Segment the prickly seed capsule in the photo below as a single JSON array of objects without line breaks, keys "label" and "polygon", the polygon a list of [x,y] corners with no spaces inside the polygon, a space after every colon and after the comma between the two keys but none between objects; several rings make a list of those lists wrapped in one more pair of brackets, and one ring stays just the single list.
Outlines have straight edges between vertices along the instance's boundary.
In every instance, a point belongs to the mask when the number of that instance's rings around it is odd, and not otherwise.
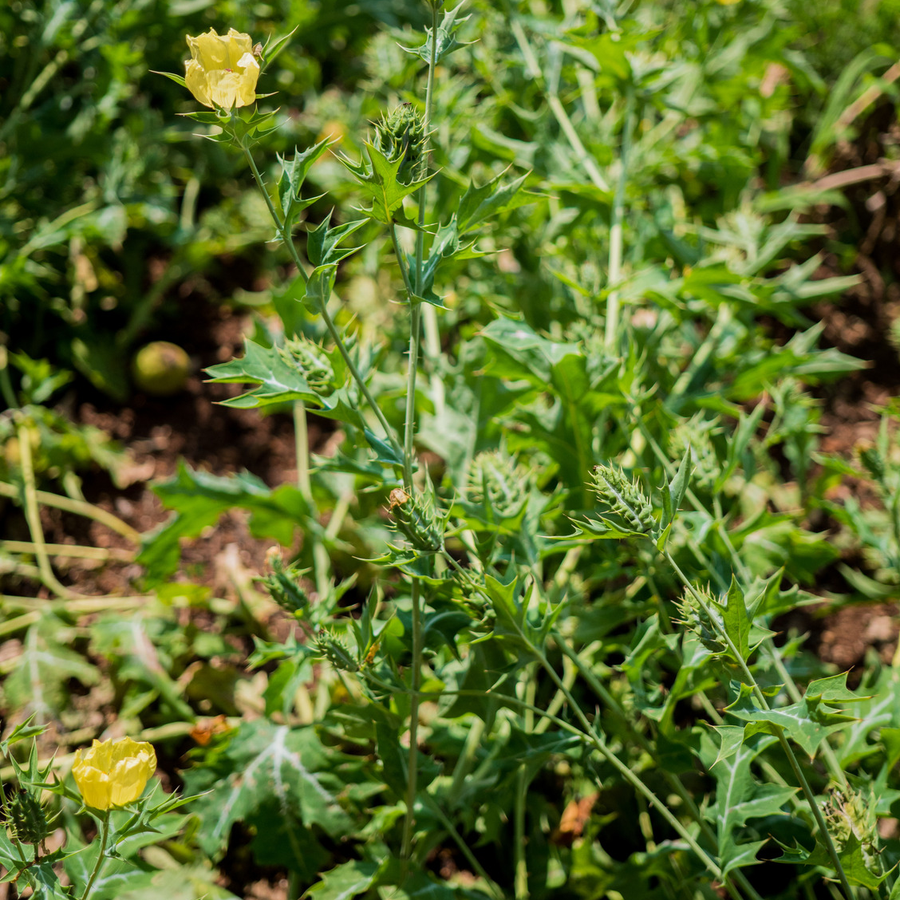
[{"label": "prickly seed capsule", "polygon": [[472,462],[468,475],[468,497],[472,502],[487,505],[493,513],[501,517],[515,516],[522,508],[527,499],[526,476],[519,466],[498,451],[484,451],[476,456]]},{"label": "prickly seed capsule", "polygon": [[403,160],[398,172],[398,179],[403,183],[410,183],[424,176],[426,132],[424,120],[420,112],[408,101],[394,109],[375,126],[375,146],[392,162]]},{"label": "prickly seed capsule", "polygon": [[285,566],[280,548],[273,547],[267,552],[266,559],[269,570],[267,574],[257,579],[266,589],[274,601],[285,610],[295,615],[302,614],[309,606],[309,598],[299,580],[301,573],[291,566]]},{"label": "prickly seed capsule", "polygon": [[21,788],[9,802],[9,818],[8,825],[11,832],[19,842],[30,844],[39,844],[48,837],[52,830],[45,812],[38,798],[28,791]]},{"label": "prickly seed capsule", "polygon": [[389,511],[398,530],[402,532],[417,549],[425,551],[438,551],[443,545],[443,523],[436,515],[432,503],[422,495],[411,496],[404,490],[398,488],[391,491]]},{"label": "prickly seed capsule", "polygon": [[728,651],[727,642],[722,638],[723,625],[720,618],[717,622],[710,618],[708,610],[715,616],[717,612],[715,607],[716,599],[712,592],[707,589],[698,589],[706,602],[705,607],[699,603],[691,592],[686,593],[682,599],[676,604],[680,615],[678,622],[697,637],[705,648],[714,654],[719,655]]},{"label": "prickly seed capsule", "polygon": [[340,637],[328,630],[323,630],[316,635],[316,644],[319,651],[335,668],[350,672],[357,672],[359,667]]},{"label": "prickly seed capsule", "polygon": [[607,506],[611,512],[620,516],[634,531],[648,533],[653,529],[655,522],[652,505],[636,481],[629,480],[621,469],[612,466],[596,465],[592,474],[593,488],[599,500]]},{"label": "prickly seed capsule", "polygon": [[859,450],[860,459],[873,478],[880,481],[884,479],[886,474],[886,469],[884,460],[878,450],[873,447],[865,447]]},{"label": "prickly seed capsule", "polygon": [[290,365],[300,370],[310,387],[316,392],[324,395],[330,393],[333,389],[334,372],[330,361],[320,346],[305,338],[301,337],[287,340],[284,347],[279,349],[280,356]]}]

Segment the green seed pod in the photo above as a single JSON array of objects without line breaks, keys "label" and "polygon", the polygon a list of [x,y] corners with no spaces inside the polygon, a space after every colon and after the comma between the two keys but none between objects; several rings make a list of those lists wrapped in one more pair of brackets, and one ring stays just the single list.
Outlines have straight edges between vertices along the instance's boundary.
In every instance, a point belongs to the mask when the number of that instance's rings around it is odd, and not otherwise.
[{"label": "green seed pod", "polygon": [[643,533],[650,533],[655,525],[652,503],[644,494],[637,480],[630,481],[618,467],[596,465],[592,473],[593,488],[600,502],[606,504],[611,512],[621,516],[632,530]]},{"label": "green seed pod", "polygon": [[467,492],[469,500],[477,504],[484,504],[497,516],[501,518],[513,517],[519,513],[527,500],[528,494],[527,476],[523,469],[511,459],[499,451],[485,451],[480,453],[472,460],[467,477],[468,488]]},{"label": "green seed pod", "polygon": [[425,176],[425,155],[426,135],[424,119],[419,111],[410,102],[405,102],[393,110],[376,125],[374,146],[392,162],[403,160],[398,173],[398,179],[401,183],[409,184]]},{"label": "green seed pod", "polygon": [[293,567],[285,567],[280,548],[273,547],[267,552],[266,559],[270,572],[265,576],[257,579],[265,588],[276,603],[296,617],[302,614],[309,606],[309,598],[298,581],[300,571]]},{"label": "green seed pod", "polygon": [[347,647],[339,636],[330,630],[324,629],[317,634],[315,639],[317,648],[322,655],[336,668],[344,671],[355,672],[359,671],[359,666],[350,653]]},{"label": "green seed pod", "polygon": [[38,844],[45,840],[52,832],[52,827],[38,798],[29,791],[21,788],[9,801],[8,808],[8,820],[7,825],[11,835],[20,842],[30,844]]},{"label": "green seed pod", "polygon": [[[706,609],[699,602],[692,592],[688,591],[676,605],[680,616],[678,623],[697,637],[706,649],[717,655],[728,652],[727,643],[722,636],[724,625],[716,607],[718,599],[709,588],[698,588],[697,591],[704,597]],[[707,610],[711,611],[716,620],[711,619]]]},{"label": "green seed pod", "polygon": [[862,463],[871,475],[877,481],[883,481],[886,475],[886,469],[884,459],[877,449],[873,447],[865,447],[859,450],[859,456]]},{"label": "green seed pod", "polygon": [[718,478],[720,471],[718,460],[711,436],[715,423],[705,420],[700,416],[696,416],[687,422],[681,423],[674,429],[670,437],[669,450],[671,457],[677,462],[683,458],[689,445],[691,449],[691,461],[693,465],[692,481],[695,486],[704,490],[712,488]]},{"label": "green seed pod", "polygon": [[437,515],[431,501],[422,494],[413,496],[398,488],[391,491],[389,510],[396,528],[405,535],[416,549],[433,552],[438,551],[443,547],[444,521]]},{"label": "green seed pod", "polygon": [[279,353],[287,364],[299,370],[303,375],[312,390],[326,396],[334,390],[334,372],[331,362],[322,348],[317,344],[302,336],[286,340],[284,347],[278,348]]},{"label": "green seed pod", "polygon": [[859,843],[866,869],[877,876],[884,872],[879,847],[880,842],[877,830],[876,807],[874,792],[869,788],[869,795],[865,796],[852,788],[847,788],[845,792],[834,791],[824,807],[825,818],[829,831],[840,851],[853,842]]}]

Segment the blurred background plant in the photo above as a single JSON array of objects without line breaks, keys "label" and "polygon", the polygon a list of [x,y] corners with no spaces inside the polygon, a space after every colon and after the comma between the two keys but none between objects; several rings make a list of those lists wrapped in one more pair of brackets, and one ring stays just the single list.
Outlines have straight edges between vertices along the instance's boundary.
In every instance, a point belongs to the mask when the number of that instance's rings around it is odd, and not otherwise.
[{"label": "blurred background plant", "polygon": [[[408,893],[621,896],[716,896],[704,868],[622,772],[525,703],[574,723],[567,694],[597,715],[615,750],[664,797],[681,783],[707,812],[704,844],[766,897],[829,896],[809,847],[750,869],[763,839],[802,844],[810,829],[775,776],[794,782],[785,761],[760,738],[738,757],[704,731],[729,703],[727,666],[713,676],[709,647],[670,623],[683,614],[710,641],[712,620],[678,611],[684,588],[649,545],[611,542],[588,485],[593,466],[618,463],[654,503],[690,449],[695,473],[667,549],[693,580],[724,596],[732,575],[756,605],[752,633],[787,632],[780,656],[765,643],[753,668],[783,707],[800,702],[790,686],[832,674],[821,615],[897,596],[895,418],[867,410],[897,388],[883,357],[899,300],[890,231],[897,221],[896,11],[890,2],[518,2],[466,4],[455,51],[437,71],[429,218],[447,224],[472,179],[495,190],[526,176],[517,200],[472,218],[476,252],[439,259],[433,288],[447,307],[427,335],[418,397],[420,457],[452,522],[447,553],[495,579],[490,597],[439,572],[426,618],[422,746],[415,883],[396,869],[407,775],[399,752],[409,714],[411,619],[405,572],[414,562],[384,548],[403,539],[386,520],[391,468],[349,412],[338,424],[305,412],[280,386],[193,385],[193,399],[228,401],[203,419],[176,394],[145,407],[171,437],[131,453],[160,456],[152,532],[127,510],[152,500],[125,489],[135,465],[79,413],[86,400],[118,420],[138,408],[147,386],[132,374],[139,348],[162,338],[183,346],[192,365],[234,382],[253,353],[303,372],[308,385],[337,404],[346,374],[319,319],[300,308],[297,275],[240,156],[194,136],[189,95],[149,70],[181,71],[185,34],[234,27],[258,39],[299,29],[259,83],[278,119],[256,154],[267,183],[278,183],[281,157],[328,137],[354,161],[384,113],[407,101],[421,108],[423,59],[397,45],[415,46],[431,13],[426,2],[48,2],[0,9],[1,325],[9,350],[0,433],[6,512],[28,541],[5,542],[4,621],[4,706],[13,719],[35,711],[60,744],[83,742],[114,723],[136,736],[159,728],[162,770],[199,793],[196,828],[151,861],[206,873],[183,896],[204,897],[215,877],[249,897],[280,883],[293,898],[311,885],[319,900],[405,887]],[[390,236],[368,222],[347,238],[362,249],[339,264],[335,313],[391,426],[403,424],[407,316]],[[859,665],[861,715],[809,771],[820,794],[837,769],[874,788],[879,819],[897,813],[895,676],[889,665],[897,630],[889,623],[845,664]],[[267,469],[258,457],[192,454],[175,468],[177,437],[233,415],[268,437],[277,420],[311,440],[311,467],[291,448]],[[95,502],[145,531],[136,566],[133,528],[86,576],[62,561],[73,523],[47,519],[52,496]],[[299,250],[355,217],[363,196],[336,159],[326,153],[308,171],[301,226]],[[896,860],[896,833],[867,834],[862,862],[845,834],[861,898],[879,890],[871,847]],[[244,333],[210,348],[208,332],[220,309],[233,311]],[[562,679],[562,688],[512,634],[515,614]],[[42,557],[34,523],[15,519],[31,497],[50,536]],[[713,798],[735,788],[750,811],[731,814]],[[158,896],[159,874],[149,887],[135,875],[128,897]],[[31,477],[21,467],[21,429],[33,439]],[[120,479],[121,489],[89,474],[99,465]],[[847,488],[869,481],[873,488],[856,500]],[[316,577],[326,553],[334,580]],[[246,334],[246,357],[228,364]]]}]

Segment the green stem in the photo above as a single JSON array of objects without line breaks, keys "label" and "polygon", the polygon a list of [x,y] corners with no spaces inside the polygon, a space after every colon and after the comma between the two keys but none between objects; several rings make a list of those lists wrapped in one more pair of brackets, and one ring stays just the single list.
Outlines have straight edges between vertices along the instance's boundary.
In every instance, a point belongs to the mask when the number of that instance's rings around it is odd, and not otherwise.
[{"label": "green stem", "polygon": [[[323,297],[319,309],[329,333],[358,387],[376,416],[388,441],[399,455],[403,450],[386,418],[369,390],[364,378],[350,355],[337,328],[327,309],[327,298]],[[238,143],[249,165],[254,178],[264,198],[272,218],[277,227],[282,241],[288,250],[301,278],[308,284],[309,278],[295,246],[291,235],[287,230],[272,201],[253,157],[245,143]]]},{"label": "green stem", "polygon": [[417,744],[418,734],[419,695],[421,684],[422,652],[422,635],[420,602],[421,584],[419,579],[413,578],[412,583],[412,645],[409,747],[407,771],[406,814],[404,821],[401,856],[402,860],[409,860],[412,850],[412,842],[414,830],[414,810],[417,788],[418,748]]},{"label": "green stem", "polygon": [[[395,252],[403,275],[410,302],[410,331],[407,392],[404,426],[403,461],[404,486],[410,493],[413,488],[413,443],[415,424],[416,381],[421,333],[421,297],[423,283],[424,231],[420,228],[424,224],[426,192],[424,184],[418,191],[418,222],[420,226],[416,239],[415,274],[415,292],[410,290],[410,280],[397,239],[395,227],[390,229]],[[413,577],[411,594],[412,612],[412,695],[410,705],[409,748],[407,771],[406,813],[403,830],[401,857],[404,861],[410,860],[415,827],[415,805],[417,789],[419,692],[421,684],[421,672],[423,661],[423,643],[421,597],[421,581]],[[424,124],[426,139],[432,110],[436,56],[438,11],[436,3],[432,8],[431,52],[429,63]],[[427,142],[422,151],[427,155]]]},{"label": "green stem", "polygon": [[[791,746],[781,727],[770,723],[803,792],[810,806],[823,842],[841,883],[842,889],[847,900],[851,900],[856,896],[850,885],[819,805]],[[751,687],[755,699],[763,711],[769,711],[768,703],[756,680],[739,650],[724,627],[716,627],[725,642],[730,654],[739,667],[747,685]],[[678,577],[713,624],[718,621],[705,599],[692,585],[669,552],[665,551],[664,556]]]},{"label": "green stem", "polygon": [[[451,785],[449,791],[449,797],[458,797],[461,791],[464,781],[474,762],[481,739],[485,733],[490,734],[490,729],[487,723],[480,718],[475,717],[470,723],[463,750],[453,770]],[[495,705],[490,703],[488,710],[488,719],[493,720]]]},{"label": "green stem", "polygon": [[88,900],[96,880],[100,872],[105,861],[105,853],[109,835],[110,811],[108,808],[104,813],[101,831],[101,835],[100,848],[95,865],[83,894],[80,900]]},{"label": "green stem", "polygon": [[34,546],[34,550],[42,581],[54,594],[65,599],[72,599],[81,596],[60,584],[54,573],[47,552],[40,517],[31,449],[31,428],[21,421],[16,424],[24,491],[24,502],[25,516]]},{"label": "green stem", "polygon": [[[514,829],[514,895],[517,900],[528,900],[529,893],[525,830],[527,799],[530,780],[525,765],[522,763],[517,774],[514,801],[514,813],[513,817]],[[523,675],[526,702],[531,706],[535,704],[537,683],[534,673],[534,663],[524,666]],[[535,722],[534,713],[529,709],[525,709],[523,716],[523,732],[530,735],[534,730]]]},{"label": "green stem", "polygon": [[424,801],[440,820],[471,866],[474,872],[485,881],[495,900],[504,900],[505,896],[502,890],[484,869],[451,821],[434,799],[426,793],[424,797]]},{"label": "green stem", "polygon": [[[415,411],[416,383],[421,335],[421,298],[424,287],[424,231],[426,196],[426,187],[423,183],[417,192],[419,229],[416,234],[415,255],[415,284],[412,292],[408,274],[403,274],[410,300],[410,335],[408,369],[408,378],[403,451],[405,487],[409,492],[412,488],[413,462],[413,442],[415,427]],[[432,114],[437,46],[438,6],[434,3],[432,11],[431,48],[428,70],[423,128],[426,136],[423,154],[428,157],[428,131]],[[397,241],[396,230],[392,224],[391,233],[395,251],[402,271],[404,271],[403,257]]]},{"label": "green stem", "polygon": [[[310,474],[309,443],[306,413],[306,407],[303,400],[294,402],[293,417],[295,436],[295,455],[297,470],[297,481],[298,487],[306,502],[310,515],[316,517],[318,512],[313,494]],[[328,591],[330,560],[318,532],[310,534],[312,543],[313,570],[318,594],[321,599]]]},{"label": "green stem", "polygon": [[528,869],[525,851],[525,811],[528,788],[528,782],[525,766],[521,765],[517,774],[514,804],[514,852],[515,864],[514,895],[517,900],[525,900],[529,897],[528,878]]},{"label": "green stem", "polygon": [[[724,877],[721,869],[690,833],[648,786],[624,763],[613,753],[590,723],[582,709],[542,652],[534,645],[516,622],[516,634],[550,677],[557,689],[563,693],[571,709],[581,725],[587,741],[648,801],[694,852],[714,877],[724,883],[734,899],[739,900],[740,896],[732,884]],[[452,567],[490,602],[490,598],[483,589],[469,577],[465,569],[449,554],[445,552],[445,558]],[[532,704],[520,703],[525,708],[533,708]],[[567,725],[567,730],[579,731]]]},{"label": "green stem", "polygon": [[415,403],[416,381],[421,334],[421,305],[418,301],[413,303],[410,312],[410,331],[407,392],[404,432],[403,462],[404,468],[404,481],[407,491],[411,493],[413,486],[413,466],[415,419]]},{"label": "green stem", "polygon": [[[587,151],[556,92],[546,90],[545,95],[549,106],[578,160],[597,189],[604,192],[609,191],[609,186],[597,166],[592,155]],[[543,73],[519,20],[513,19],[510,25],[511,30],[523,56],[530,75],[537,80],[543,80]]]},{"label": "green stem", "polygon": [[634,126],[634,91],[629,88],[627,96],[620,157],[620,171],[613,204],[611,217],[608,283],[611,289],[607,301],[607,311],[605,333],[605,350],[611,355],[617,355],[620,311],[620,292],[619,288],[623,258],[623,225],[625,192],[628,176],[628,159],[630,151]]},{"label": "green stem", "polygon": [[[717,837],[697,806],[692,796],[678,777],[664,766],[660,765],[653,745],[628,719],[622,707],[578,654],[557,631],[552,631],[551,636],[585,681],[598,697],[617,718],[640,748],[657,762],[660,770],[691,816],[698,824],[704,837],[714,845],[718,843]],[[745,894],[753,900],[763,900],[741,871],[736,870],[727,876],[734,879]]]},{"label": "green stem", "polygon": [[9,374],[8,363],[8,352],[6,346],[0,345],[0,394],[10,410],[18,408],[18,404]]},{"label": "green stem", "polygon": [[[40,504],[57,508],[93,519],[97,521],[130,540],[133,544],[140,544],[141,534],[117,517],[87,502],[47,492],[37,490],[33,493],[35,500]],[[20,496],[18,491],[13,485],[0,481],[0,496],[16,499]]]},{"label": "green stem", "polygon": [[312,491],[310,475],[309,458],[308,433],[305,403],[300,399],[294,403],[293,412],[293,418],[295,434],[295,457],[297,469],[297,479],[298,487],[309,505],[312,505]]},{"label": "green stem", "polygon": [[[423,125],[426,143],[423,152],[427,160],[428,148],[428,132],[433,110],[433,100],[436,59],[438,15],[438,8],[435,3],[432,8],[431,52],[430,56],[426,89],[426,101]],[[417,295],[421,296],[423,272],[424,248],[424,230],[426,189],[426,185],[422,185],[418,192],[418,223],[420,227],[416,237],[416,287]]]}]

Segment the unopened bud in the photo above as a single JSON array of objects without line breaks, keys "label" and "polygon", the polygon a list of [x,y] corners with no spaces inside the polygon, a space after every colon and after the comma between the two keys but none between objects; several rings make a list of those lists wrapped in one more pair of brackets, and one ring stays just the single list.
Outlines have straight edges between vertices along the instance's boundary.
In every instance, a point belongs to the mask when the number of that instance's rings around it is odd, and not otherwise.
[{"label": "unopened bud", "polygon": [[391,163],[402,160],[398,173],[398,180],[405,184],[418,180],[424,176],[426,135],[424,119],[421,114],[412,103],[405,102],[393,110],[375,126],[375,145]]},{"label": "unopened bud", "polygon": [[9,801],[7,826],[12,837],[20,842],[30,844],[38,844],[45,840],[52,832],[52,828],[45,811],[38,798],[28,790],[19,789]]},{"label": "unopened bud", "polygon": [[301,572],[294,567],[285,567],[280,548],[271,547],[265,556],[270,572],[256,579],[268,592],[273,600],[285,610],[297,616],[309,607],[309,598],[299,582]]},{"label": "unopened bud", "polygon": [[444,521],[435,513],[434,505],[422,493],[412,496],[403,489],[398,488],[391,491],[389,510],[395,525],[409,540],[416,549],[434,552],[440,550],[443,546]]},{"label": "unopened bud", "polygon": [[336,634],[326,629],[319,632],[316,636],[316,646],[320,653],[337,669],[350,672],[358,672],[359,666],[340,637]]},{"label": "unopened bud", "polygon": [[284,346],[279,348],[279,354],[288,365],[299,370],[312,390],[323,395],[329,395],[334,389],[334,372],[331,362],[323,349],[317,344],[302,336],[286,340]]},{"label": "unopened bud", "polygon": [[599,500],[607,506],[611,512],[620,516],[632,530],[643,533],[651,532],[655,524],[652,505],[636,480],[629,480],[619,468],[597,464],[592,472],[593,488]]},{"label": "unopened bud", "polygon": [[513,517],[519,513],[527,500],[527,477],[524,471],[511,459],[498,451],[484,451],[474,458],[470,466],[467,481],[468,499],[477,504],[483,504],[498,517],[503,518]]},{"label": "unopened bud", "polygon": [[720,655],[728,652],[728,645],[723,636],[724,623],[718,609],[718,599],[707,586],[707,588],[695,588],[705,602],[701,604],[698,600],[693,591],[688,591],[676,604],[679,614],[678,624],[682,625],[686,630],[694,634],[705,648],[715,655]]}]

